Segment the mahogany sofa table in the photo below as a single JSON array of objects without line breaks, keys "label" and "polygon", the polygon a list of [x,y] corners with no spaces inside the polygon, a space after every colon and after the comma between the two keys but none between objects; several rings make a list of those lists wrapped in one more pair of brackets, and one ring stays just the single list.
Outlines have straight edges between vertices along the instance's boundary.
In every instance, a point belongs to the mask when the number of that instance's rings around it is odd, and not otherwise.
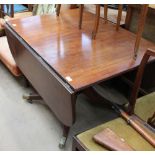
[{"label": "mahogany sofa table", "polygon": [[79,12],[78,8],[73,10],[68,10],[57,17],[53,15],[36,16],[20,19],[12,20],[6,23],[5,27],[8,40],[13,56],[18,66],[25,76],[28,79],[56,116],[64,126],[64,128],[72,126],[75,120],[75,104],[77,95],[82,91],[96,84],[126,72],[138,66],[144,53],[147,48],[155,49],[155,44],[152,43],[142,38],[139,54],[136,61],[133,61],[135,34],[132,33],[122,28],[118,31],[115,31],[115,25],[109,22],[105,24],[102,18],[100,23],[105,25],[100,27],[96,40],[91,39],[90,29],[93,22],[93,14],[86,12],[84,14],[83,30],[78,30],[78,18]]}]

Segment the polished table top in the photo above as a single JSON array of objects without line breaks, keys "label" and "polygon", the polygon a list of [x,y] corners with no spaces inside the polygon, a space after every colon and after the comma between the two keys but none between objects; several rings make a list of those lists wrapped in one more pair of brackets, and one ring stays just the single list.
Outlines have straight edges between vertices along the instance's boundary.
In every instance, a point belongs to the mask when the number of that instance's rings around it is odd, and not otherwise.
[{"label": "polished table top", "polygon": [[86,12],[84,13],[83,26],[82,30],[78,30],[78,25],[79,9],[75,9],[71,10],[67,10],[66,12],[61,12],[60,16],[53,15],[35,16],[21,19],[17,19],[7,22],[17,33],[21,37],[40,55],[49,66],[53,69],[76,91],[96,83],[107,79],[129,70],[139,65],[141,59],[143,55],[147,48],[155,49],[155,44],[152,43],[142,38],[137,60],[133,61],[134,48],[135,38],[135,34],[132,33],[122,28],[118,31],[115,30],[115,25],[111,23],[105,24],[102,18],[100,22],[99,31],[97,35],[96,40],[91,40],[91,34],[93,26],[94,16],[93,14]]}]

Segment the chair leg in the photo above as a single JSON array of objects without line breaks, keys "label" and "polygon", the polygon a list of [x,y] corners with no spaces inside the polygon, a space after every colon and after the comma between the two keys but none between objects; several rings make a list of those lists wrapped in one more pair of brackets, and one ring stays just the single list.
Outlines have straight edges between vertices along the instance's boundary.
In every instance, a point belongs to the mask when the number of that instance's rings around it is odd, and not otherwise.
[{"label": "chair leg", "polygon": [[61,4],[57,4],[56,9],[56,15],[59,16],[61,7]]},{"label": "chair leg", "polygon": [[82,25],[83,14],[84,4],[80,4],[80,12],[78,13],[80,13],[79,17],[80,15],[79,22],[79,29],[81,29]]},{"label": "chair leg", "polygon": [[28,11],[31,11],[32,13],[33,9],[33,4],[28,4]]},{"label": "chair leg", "polygon": [[13,19],[14,15],[14,4],[11,4],[10,8],[11,6],[11,15],[10,15]]},{"label": "chair leg", "polygon": [[100,17],[100,4],[97,4],[96,7],[96,13],[95,22],[92,34],[92,39],[95,39],[96,38],[96,34],[98,30],[99,23]]},{"label": "chair leg", "polygon": [[4,4],[0,4],[1,8],[0,9],[1,9],[0,12],[0,18],[4,18],[5,14],[4,16]]},{"label": "chair leg", "polygon": [[148,9],[148,4],[143,4],[145,5],[142,5],[140,16],[139,15],[138,29],[136,37],[136,41],[134,47],[134,59],[138,58],[137,57],[137,55],[139,48],[140,42],[144,28],[146,17]]},{"label": "chair leg", "polygon": [[116,31],[120,30],[119,29],[121,20],[122,14],[123,5],[121,4],[119,4],[118,9],[118,14],[117,18]]},{"label": "chair leg", "polygon": [[129,29],[130,23],[132,15],[132,9],[130,5],[128,5],[126,17],[125,22],[125,27],[128,31]]},{"label": "chair leg", "polygon": [[105,23],[107,23],[107,19],[108,9],[108,5],[106,4],[104,4],[104,17]]},{"label": "chair leg", "polygon": [[3,12],[2,8],[2,4],[0,4],[0,18],[2,18],[2,10]]},{"label": "chair leg", "polygon": [[1,10],[0,11],[0,18],[3,18]]},{"label": "chair leg", "polygon": [[155,111],[152,117],[148,118],[147,123],[153,127],[154,129],[155,127]]}]

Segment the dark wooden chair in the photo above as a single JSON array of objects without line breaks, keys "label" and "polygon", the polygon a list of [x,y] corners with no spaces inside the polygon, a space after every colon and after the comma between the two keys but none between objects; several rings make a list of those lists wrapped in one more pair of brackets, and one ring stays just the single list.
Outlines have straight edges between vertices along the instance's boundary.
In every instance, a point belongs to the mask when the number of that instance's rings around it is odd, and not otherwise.
[{"label": "dark wooden chair", "polygon": [[[137,30],[136,39],[134,47],[134,59],[138,58],[137,57],[138,49],[139,51],[140,42],[144,28],[146,17],[148,10],[148,6],[150,5],[146,4],[143,4],[141,7],[141,11],[139,15],[139,18]],[[127,17],[127,21],[128,19],[130,17]]]},{"label": "dark wooden chair", "polygon": [[[7,15],[13,18],[14,16],[14,5],[13,4],[1,4],[0,7],[0,17],[3,18],[4,18],[5,15]],[[4,6],[6,5],[7,11],[6,13],[4,10]]]},{"label": "dark wooden chair", "polygon": [[[92,33],[92,39],[95,39],[96,37],[96,36],[98,29],[100,17],[100,9],[101,5],[100,4],[96,4],[96,14],[95,21]],[[123,6],[124,5],[120,4],[118,6],[118,13],[116,27],[117,32],[119,29],[121,19]],[[81,4],[80,7],[80,14],[79,25],[79,29],[81,29],[82,25],[83,12],[84,4]],[[107,4],[104,4],[104,18],[106,24],[107,22],[108,6]]]},{"label": "dark wooden chair", "polygon": [[[4,32],[4,26],[5,22],[4,19],[1,19],[0,22],[0,45],[1,43],[0,48],[0,60],[9,70],[13,75],[17,77],[22,75],[22,74],[15,62],[15,61],[11,53],[8,43],[7,39]],[[7,8],[7,12],[4,12],[4,4],[0,4],[0,17],[3,18],[4,18],[5,15],[7,15],[13,18],[14,16],[14,5],[12,4],[5,4]],[[29,8],[30,9],[33,9],[31,8],[30,7],[29,5]]]},{"label": "dark wooden chair", "polygon": [[[94,39],[96,38],[96,34],[98,30],[100,15],[100,4],[96,4],[96,16],[94,25],[92,34],[92,38]],[[120,4],[118,8],[118,15],[117,19],[116,30],[119,30],[120,20],[121,22],[122,10],[123,6]],[[82,26],[82,22],[83,14],[84,4],[80,4],[80,13],[79,18],[80,16],[79,21],[79,28],[80,30]],[[107,23],[107,18],[108,6],[106,3],[104,6],[104,15],[105,23]],[[56,15],[59,16],[61,7],[61,4],[57,4],[59,5],[56,5]]]},{"label": "dark wooden chair", "polygon": [[[145,23],[147,13],[149,4],[143,4],[141,7],[141,11],[139,17],[138,26],[137,30],[136,39],[134,47],[134,59],[138,58],[137,57],[138,49],[139,51],[140,42],[142,35]],[[98,30],[100,15],[100,4],[97,4],[96,7],[96,16],[94,25],[92,33],[92,39],[95,39],[96,37],[97,32]],[[123,5],[119,4],[118,7],[118,13],[116,27],[117,32],[119,29],[122,13]],[[82,3],[80,6],[80,14],[79,25],[79,29],[81,29],[82,22],[83,12],[84,5]],[[105,23],[107,23],[107,17],[108,9],[108,5],[105,4],[104,7],[104,15]],[[129,20],[130,17],[128,16],[127,15],[126,20]]]},{"label": "dark wooden chair", "polygon": [[148,49],[144,55],[140,64],[136,77],[134,85],[131,96],[130,97],[129,101],[129,105],[127,109],[128,109],[128,112],[130,115],[135,113],[134,112],[134,111],[137,97],[139,89],[141,84],[142,78],[144,71],[146,65],[148,61],[151,56],[155,57],[155,51]]},{"label": "dark wooden chair", "polygon": [[[61,4],[57,4],[55,5],[56,9],[56,15],[59,16],[61,7]],[[74,9],[77,8],[77,4],[71,4],[70,7],[70,9]]]},{"label": "dark wooden chair", "polygon": [[[109,128],[122,138],[135,150],[140,150],[138,151],[147,150],[155,150],[154,146],[144,139],[137,131],[127,124],[125,120],[123,118],[119,117],[117,118],[109,121],[98,126],[88,130],[75,136],[74,135],[73,142],[73,148],[72,148],[74,151],[79,150],[99,151],[104,150],[109,150],[105,147],[101,146],[93,141],[93,136],[101,131],[106,128]],[[146,126],[148,122],[149,124],[153,126],[155,122],[155,92],[151,93],[136,100],[138,92],[141,82],[145,67],[148,61],[151,56],[155,57],[155,51],[148,49],[144,55],[141,62],[139,67],[138,70],[135,81],[131,96],[129,101],[129,105],[127,109],[128,112],[133,119],[140,120],[141,123]],[[150,135],[154,140],[155,142],[155,138],[154,129],[152,129],[148,128]],[[153,132],[150,131],[153,130]]]},{"label": "dark wooden chair", "polygon": [[59,16],[61,7],[61,4],[57,4],[56,7],[56,15]]},{"label": "dark wooden chair", "polygon": [[[17,77],[22,75],[21,71],[20,70],[16,64],[14,59],[11,53],[8,43],[7,39],[5,35],[4,27],[5,21],[4,19],[0,20],[0,60],[9,70],[13,75]],[[5,18],[3,17],[6,15],[7,15],[13,18],[14,16],[14,5],[12,4],[0,4],[0,18]],[[27,7],[28,5],[28,10],[31,11],[32,11],[32,4],[28,4]],[[8,12],[4,12],[4,5],[6,5],[7,11]]]},{"label": "dark wooden chair", "polygon": [[[22,74],[15,62],[15,61],[12,55],[8,44],[7,37],[5,36],[1,36],[0,39],[0,60],[9,70],[13,75],[17,77],[21,75],[22,75]],[[6,23],[1,20],[0,23],[0,27],[4,29],[4,24]]]},{"label": "dark wooden chair", "polygon": [[[0,18],[4,18],[5,15],[7,15],[11,17],[12,19],[14,16],[14,4],[0,4]],[[32,11],[33,5],[31,4],[27,4],[28,8],[28,11]],[[6,6],[7,11],[5,13],[4,8]]]},{"label": "dark wooden chair", "polygon": [[[141,5],[141,11],[140,11],[138,24],[136,37],[135,41],[134,50],[134,54],[133,58],[136,59],[137,57],[138,52],[140,44],[140,42],[142,35],[145,23],[146,17],[148,10],[148,6],[150,5],[146,4],[142,4],[144,5]],[[95,39],[96,37],[97,31],[98,31],[100,16],[100,4],[96,4],[96,9],[95,20],[92,33],[92,39]],[[121,19],[123,6],[124,5],[120,4],[118,6],[118,13],[116,26],[116,30],[118,31],[120,26]],[[79,28],[80,30],[82,26],[83,12],[84,8],[84,4],[80,4],[80,8],[79,23]],[[104,6],[104,15],[105,23],[107,23],[108,6],[106,3]],[[57,7],[56,12],[57,16],[59,16],[61,7],[61,4],[58,4]],[[130,19],[131,14],[130,13],[128,13],[126,17],[126,22],[124,23],[128,23],[127,21],[131,20]],[[130,7],[128,7],[128,12],[131,12],[130,11]]]},{"label": "dark wooden chair", "polygon": [[[133,27],[135,28],[136,26],[134,25],[139,25],[138,26],[137,29],[137,36],[134,49],[134,54],[135,52],[134,57],[136,58],[138,53],[141,37],[142,36],[145,23],[146,17],[147,15],[148,18],[148,21],[146,27],[144,37],[148,39],[149,40],[154,42],[153,35],[154,37],[154,33],[152,36],[152,29],[155,27],[151,27],[151,28],[149,31],[148,29],[150,25],[151,24],[152,24],[154,16],[150,15],[153,13],[154,14],[155,5],[153,4],[136,5],[130,4],[129,6],[128,4],[127,14],[125,22],[125,28],[127,29],[131,29],[129,30],[133,31]],[[135,19],[137,19],[137,14],[140,12],[136,10],[139,10],[139,6],[141,9],[141,13],[139,15],[139,19],[138,24],[137,23]],[[149,13],[148,17],[147,14],[147,13],[149,9]],[[131,25],[131,21],[135,21],[133,22],[132,23],[132,27]],[[135,13],[136,11],[136,15]],[[151,20],[152,22],[150,22]]]}]

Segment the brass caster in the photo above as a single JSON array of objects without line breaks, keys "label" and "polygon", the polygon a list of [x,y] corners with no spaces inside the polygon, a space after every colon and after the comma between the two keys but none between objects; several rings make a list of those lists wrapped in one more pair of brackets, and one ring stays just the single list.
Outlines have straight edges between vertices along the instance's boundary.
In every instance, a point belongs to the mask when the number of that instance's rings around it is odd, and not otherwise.
[{"label": "brass caster", "polygon": [[30,99],[29,98],[29,95],[23,95],[22,98],[26,100]]},{"label": "brass caster", "polygon": [[31,104],[33,103],[33,101],[29,99],[26,100],[26,101]]},{"label": "brass caster", "polygon": [[32,100],[31,100],[29,95],[23,95],[22,98],[27,101],[27,102],[32,104]]},{"label": "brass caster", "polygon": [[62,149],[64,148],[66,143],[67,137],[65,137],[63,136],[60,140],[59,144],[59,148]]}]

